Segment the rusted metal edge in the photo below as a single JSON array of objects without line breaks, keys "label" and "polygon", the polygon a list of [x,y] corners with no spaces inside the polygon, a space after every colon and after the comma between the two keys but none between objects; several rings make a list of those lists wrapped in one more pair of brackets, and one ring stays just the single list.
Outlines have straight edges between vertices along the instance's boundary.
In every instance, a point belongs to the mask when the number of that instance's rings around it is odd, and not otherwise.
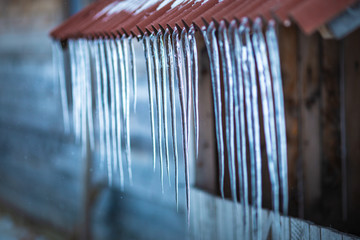
[{"label": "rusted metal edge", "polygon": [[98,0],[70,18],[53,30],[50,34],[53,38],[63,40],[70,38],[78,38],[119,37],[124,36],[141,37],[146,30],[151,34],[156,32],[165,30],[167,28],[171,31],[176,26],[181,29],[194,25],[199,29],[213,21],[217,23],[223,20],[228,23],[235,19],[239,21],[246,16],[251,21],[259,17],[266,21],[273,19],[277,20],[281,24],[288,26],[292,22],[296,22],[306,34],[310,34],[317,30],[356,2],[358,0],[247,0],[225,0],[221,1],[217,0],[193,0],[189,1],[169,0],[164,2],[155,0],[146,8],[141,11],[135,10],[130,11],[122,10],[116,13],[110,14],[108,12],[111,8],[120,4],[132,4],[131,0]]}]

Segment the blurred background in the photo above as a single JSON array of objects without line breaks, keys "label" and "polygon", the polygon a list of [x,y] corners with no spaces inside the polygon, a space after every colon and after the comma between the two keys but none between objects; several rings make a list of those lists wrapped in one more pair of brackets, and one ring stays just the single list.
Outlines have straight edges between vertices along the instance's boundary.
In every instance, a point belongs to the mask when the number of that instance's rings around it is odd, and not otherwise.
[{"label": "blurred background", "polygon": [[[86,182],[86,168],[81,157],[81,146],[75,143],[73,136],[64,134],[59,87],[53,76],[51,41],[47,33],[54,27],[92,1],[88,0],[0,0],[0,187],[0,239],[80,239],[89,234],[95,239],[184,239],[186,226],[184,218],[184,179],[180,174],[180,206],[177,213],[173,188],[165,183],[165,193],[161,194],[160,179],[158,171],[154,174],[152,169],[150,129],[146,79],[144,59],[140,44],[136,44],[138,79],[138,100],[137,113],[131,116],[131,138],[133,162],[133,186],[125,185],[125,192],[120,192],[116,186],[111,188],[107,187],[104,175],[98,166],[96,155],[90,169],[91,183]],[[90,196],[91,202],[87,202],[84,196]]]}]

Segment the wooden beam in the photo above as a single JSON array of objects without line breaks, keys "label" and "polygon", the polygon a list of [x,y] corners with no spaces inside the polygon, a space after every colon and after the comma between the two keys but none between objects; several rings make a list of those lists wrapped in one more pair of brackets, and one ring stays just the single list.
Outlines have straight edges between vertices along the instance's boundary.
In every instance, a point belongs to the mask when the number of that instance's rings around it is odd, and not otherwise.
[{"label": "wooden beam", "polygon": [[280,26],[278,35],[279,37],[279,45],[283,86],[285,110],[287,143],[288,165],[288,174],[289,202],[293,203],[289,206],[289,214],[298,216],[298,198],[297,163],[299,159],[299,99],[297,87],[298,77],[297,60],[297,54],[296,50],[298,45],[298,29],[294,24],[290,27],[286,27]]},{"label": "wooden beam", "polygon": [[341,225],[341,167],[341,153],[340,130],[340,80],[340,69],[339,42],[335,40],[321,40],[321,65],[320,67],[321,73],[321,144],[322,153],[321,160],[321,187],[322,191],[321,200],[321,204],[318,212],[322,212],[322,219],[318,221],[327,224],[338,227]]},{"label": "wooden beam", "polygon": [[304,211],[305,216],[311,214],[311,212],[315,207],[321,196],[321,147],[320,130],[321,126],[320,115],[321,93],[320,71],[319,60],[319,41],[320,39],[318,34],[314,34],[310,36],[306,36],[302,33],[299,34],[299,46],[298,50],[299,62],[299,93],[301,113],[300,118],[300,134],[301,154],[300,158],[303,165],[304,197]]},{"label": "wooden beam", "polygon": [[360,111],[359,109],[360,103],[360,30],[359,29],[344,40],[344,47],[343,51],[344,57],[344,73],[345,87],[344,91],[345,101],[345,112],[346,138],[347,166],[348,198],[349,230],[359,233],[358,224],[360,220],[360,176],[359,172],[360,166],[360,121]]}]

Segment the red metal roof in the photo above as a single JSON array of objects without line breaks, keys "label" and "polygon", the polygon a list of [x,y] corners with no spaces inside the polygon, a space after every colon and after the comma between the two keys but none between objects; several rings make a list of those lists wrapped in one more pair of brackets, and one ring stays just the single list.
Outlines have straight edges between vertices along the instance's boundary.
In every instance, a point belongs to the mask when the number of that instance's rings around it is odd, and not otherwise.
[{"label": "red metal roof", "polygon": [[98,0],[70,18],[51,32],[51,36],[58,39],[62,39],[84,37],[113,36],[123,34],[142,35],[142,32],[169,27],[173,28],[177,25],[181,27],[185,27],[194,24],[200,27],[214,20],[218,22],[222,20],[230,21],[247,17],[253,20],[257,17],[261,17],[266,20],[273,18],[286,25],[290,24],[290,22],[296,22],[305,33],[310,34],[345,10],[358,0],[221,0],[166,0],[162,1],[158,0]]}]

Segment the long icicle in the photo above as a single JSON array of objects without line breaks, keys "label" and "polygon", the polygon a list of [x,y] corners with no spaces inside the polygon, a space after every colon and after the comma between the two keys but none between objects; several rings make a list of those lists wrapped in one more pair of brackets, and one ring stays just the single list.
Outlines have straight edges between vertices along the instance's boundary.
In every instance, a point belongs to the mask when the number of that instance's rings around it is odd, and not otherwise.
[{"label": "long icicle", "polygon": [[93,101],[92,90],[92,79],[91,70],[90,45],[90,41],[88,40],[83,40],[84,56],[86,71],[86,76],[85,83],[86,87],[85,91],[86,91],[87,112],[87,117],[89,136],[90,146],[91,150],[94,150],[95,146],[94,126],[93,111],[93,104],[92,99]]},{"label": "long icicle", "polygon": [[102,70],[103,90],[102,94],[103,98],[104,108],[105,130],[105,135],[106,153],[107,151],[106,157],[107,165],[108,177],[108,181],[111,186],[112,184],[112,176],[111,155],[111,151],[110,130],[109,112],[108,95],[108,82],[107,63],[105,53],[105,43],[104,39],[100,39],[100,53]]},{"label": "long icicle", "polygon": [[186,81],[184,88],[186,103],[186,107],[187,129],[187,144],[186,149],[188,149],[189,151],[190,132],[191,122],[190,117],[191,119],[191,93],[192,81],[191,76],[192,78],[192,72],[190,52],[190,45],[187,31],[185,27],[182,29],[181,36],[182,49],[183,63],[183,72],[185,83]]},{"label": "long icicle", "polygon": [[251,101],[251,109],[253,125],[254,149],[254,157],[252,165],[252,171],[254,171],[252,178],[254,182],[252,184],[255,193],[253,193],[253,209],[255,213],[253,215],[253,226],[252,230],[253,235],[253,239],[261,239],[262,234],[262,230],[260,225],[261,221],[262,194],[261,169],[261,159],[260,136],[259,114],[258,111],[258,89],[256,81],[255,63],[251,41],[250,34],[250,29],[248,25],[248,20],[244,19],[245,30],[244,31],[244,36],[246,43],[246,56],[247,66],[249,74],[250,85]]},{"label": "long icicle", "polygon": [[[119,99],[120,104],[119,109],[120,113],[119,114],[119,122],[121,130],[120,133],[122,135],[119,137],[125,141],[124,145],[126,150],[126,119],[127,108],[126,110],[126,99],[127,101],[126,94],[126,89],[125,91],[126,84],[125,59],[124,48],[123,50],[122,40],[118,38],[116,38],[116,45],[118,53],[119,73],[119,95],[120,101]],[[126,151],[125,149],[125,155],[127,159]],[[122,151],[121,154],[123,154]]]},{"label": "long icicle", "polygon": [[268,47],[269,57],[271,64],[271,70],[273,82],[274,97],[275,103],[277,138],[277,143],[279,148],[278,155],[279,162],[280,180],[280,185],[282,193],[283,214],[287,215],[288,207],[288,195],[287,172],[287,150],[286,131],[283,92],[281,74],[280,64],[279,49],[274,25],[276,24],[272,19],[269,23],[266,33],[267,47]]},{"label": "long icicle", "polygon": [[124,188],[124,172],[122,154],[122,144],[121,129],[122,131],[121,122],[121,109],[120,88],[120,75],[121,73],[119,69],[119,54],[117,46],[116,41],[111,41],[112,53],[113,59],[114,75],[115,95],[115,99],[116,125],[117,158],[119,170],[120,184],[120,188],[123,192]]},{"label": "long icicle", "polygon": [[166,84],[168,80],[167,69],[166,53],[164,43],[163,35],[161,31],[160,30],[157,34],[157,39],[158,49],[160,54],[158,55],[159,61],[161,65],[160,69],[161,69],[160,77],[161,81],[160,81],[162,93],[162,121],[164,134],[165,146],[165,152],[166,166],[169,184],[171,184],[170,172],[169,153],[169,143],[168,138],[169,140],[168,125],[168,120],[167,115],[168,117],[167,104],[168,104],[167,99],[167,84]]},{"label": "long icicle", "polygon": [[189,175],[188,156],[188,152],[186,148],[187,144],[187,124],[185,100],[185,94],[184,90],[186,82],[184,80],[183,71],[182,66],[183,68],[182,58],[181,41],[179,33],[177,28],[175,27],[172,35],[174,54],[174,66],[176,66],[175,73],[176,73],[179,87],[180,102],[181,108],[181,117],[183,137],[183,151],[184,157],[185,173],[186,195],[187,217],[189,224],[190,210],[190,186]]},{"label": "long icicle", "polygon": [[154,104],[153,99],[154,101],[153,92],[153,76],[154,78],[153,71],[152,62],[150,54],[150,39],[146,32],[142,40],[143,45],[146,64],[147,71],[148,89],[149,102],[150,108],[149,106],[150,111],[151,129],[152,142],[153,150],[153,168],[155,172],[156,162],[156,146],[155,127],[154,108]]},{"label": "long icicle", "polygon": [[[249,32],[246,19],[243,20],[239,29],[239,38],[245,40],[241,44],[241,54],[243,63],[241,64],[243,73],[244,83],[246,110],[246,114],[248,138],[250,158],[251,199],[252,210],[251,211],[251,217],[252,221],[251,228],[251,235],[253,239],[257,239],[257,213],[256,215],[257,207],[257,199],[256,159],[256,149],[254,126],[255,124],[253,114],[254,110],[257,111],[253,106],[252,95],[252,84],[251,79],[254,73],[254,66],[250,59],[251,56],[248,51],[249,47],[251,51],[251,43],[248,36]],[[250,47],[247,46],[250,44]]]},{"label": "long icicle", "polygon": [[[266,149],[268,161],[268,165],[271,185],[272,187],[272,200],[274,212],[275,221],[274,222],[275,224],[279,223],[279,198],[278,175],[278,171],[276,149],[275,128],[273,106],[273,99],[269,69],[267,62],[267,56],[265,44],[265,40],[263,39],[262,30],[261,20],[259,17],[254,23],[254,33],[252,38],[254,53],[255,51],[256,64],[258,71],[258,76],[260,88],[262,104],[263,114],[263,119],[264,131],[266,142]],[[275,239],[279,239],[279,228],[274,226],[273,229],[272,234]]]},{"label": "long icicle", "polygon": [[172,134],[172,141],[174,150],[175,172],[175,190],[176,206],[178,210],[178,160],[177,135],[177,126],[176,122],[177,118],[176,116],[175,89],[175,78],[176,78],[174,70],[174,61],[173,57],[174,55],[174,51],[171,40],[171,35],[168,28],[165,31],[164,37],[166,48],[166,53],[169,79],[170,99],[171,112]]},{"label": "long icicle", "polygon": [[160,70],[160,65],[158,56],[159,54],[158,46],[157,42],[157,38],[153,34],[150,36],[151,44],[151,52],[154,65],[155,79],[156,100],[157,116],[158,143],[158,147],[160,159],[160,166],[161,188],[163,194],[164,192],[164,186],[163,181],[164,177],[163,169],[164,165],[163,161],[162,134],[162,106],[161,97],[162,99],[160,77],[161,77]]},{"label": "long icicle", "polygon": [[199,140],[199,112],[198,105],[199,107],[198,98],[199,93],[198,86],[199,88],[198,69],[198,57],[196,39],[195,34],[195,30],[196,32],[194,25],[191,25],[188,36],[189,40],[190,56],[191,73],[192,85],[192,94],[193,104],[194,114],[195,146],[195,153],[196,159],[198,158]]},{"label": "long icicle", "polygon": [[215,32],[216,31],[215,26],[213,22],[211,22],[207,29],[202,27],[202,33],[204,37],[206,46],[208,53],[210,64],[211,75],[214,104],[215,122],[217,142],[217,147],[219,154],[219,172],[220,192],[223,199],[224,197],[224,145],[222,125],[222,115],[221,96],[220,75],[219,58],[219,54]]},{"label": "long icicle", "polygon": [[228,36],[227,28],[224,21],[221,21],[219,29],[219,44],[221,56],[221,60],[223,71],[224,93],[225,97],[225,126],[227,153],[228,163],[230,178],[231,192],[233,201],[236,202],[237,201],[236,180],[235,161],[234,122],[234,107],[233,84],[233,72],[230,55]]},{"label": "long icicle", "polygon": [[134,45],[131,37],[128,37],[128,42],[130,49],[129,53],[130,61],[130,70],[132,83],[132,87],[133,93],[132,91],[133,103],[133,109],[134,113],[136,112],[137,98],[137,78],[136,69],[135,52]]},{"label": "long icicle", "polygon": [[78,123],[78,94],[77,90],[78,92],[77,74],[75,46],[75,41],[73,40],[69,40],[68,42],[69,46],[70,62],[71,78],[71,82],[72,88],[71,86],[72,92],[72,106],[73,124],[74,132],[76,141],[78,142],[80,137],[79,130],[80,127]]},{"label": "long icicle", "polygon": [[66,81],[64,73],[65,73],[64,62],[64,54],[62,50],[61,43],[60,41],[54,41],[53,44],[53,48],[55,71],[55,76],[59,82],[60,88],[61,100],[63,113],[64,129],[64,130],[66,134],[70,133],[70,120],[69,114],[68,101],[66,85]]},{"label": "long icicle", "polygon": [[99,124],[99,137],[100,159],[100,167],[102,168],[104,167],[105,157],[105,153],[104,124],[104,113],[103,104],[102,91],[103,93],[102,86],[101,72],[100,65],[101,67],[100,56],[100,41],[98,40],[94,40],[93,43],[93,54],[95,62],[95,70],[96,86],[97,94],[96,96],[97,108]]},{"label": "long icicle", "polygon": [[82,45],[83,41],[82,39],[75,41],[77,42],[77,46],[79,69],[78,75],[80,88],[79,86],[80,97],[79,104],[81,124],[81,133],[82,153],[84,157],[86,153],[86,148],[85,148],[87,136],[87,128],[86,130],[87,124],[86,125],[87,119],[87,109],[86,84],[87,76],[85,60],[85,56],[83,44]]},{"label": "long icicle", "polygon": [[128,167],[128,172],[130,184],[132,184],[132,169],[131,164],[132,166],[131,155],[130,133],[130,78],[131,74],[130,61],[129,51],[130,53],[130,47],[128,44],[128,39],[127,39],[124,34],[121,39],[123,48],[125,68],[125,92],[126,98],[125,111],[126,115],[125,115],[126,137],[126,152]]},{"label": "long icicle", "polygon": [[112,150],[112,154],[110,158],[111,160],[113,173],[118,168],[117,163],[117,148],[116,133],[115,129],[116,125],[115,116],[116,116],[115,109],[115,90],[114,73],[114,69],[113,52],[111,46],[111,39],[106,39],[105,41],[105,45],[107,57],[108,67],[108,73],[110,96],[110,119],[111,124],[110,129],[111,129],[110,133]]},{"label": "long icicle", "polygon": [[242,66],[243,62],[241,52],[242,43],[240,35],[243,30],[243,28],[238,29],[236,20],[233,20],[230,25],[229,30],[231,46],[233,46],[233,51],[231,51],[232,62],[233,66],[234,82],[235,116],[236,136],[236,141],[237,145],[236,147],[238,164],[239,186],[240,199],[242,211],[241,219],[243,223],[243,229],[244,239],[250,239],[249,232],[249,225],[248,214],[249,210],[248,197],[248,182],[246,148],[246,138],[245,117],[244,94],[244,80],[242,72]]}]

